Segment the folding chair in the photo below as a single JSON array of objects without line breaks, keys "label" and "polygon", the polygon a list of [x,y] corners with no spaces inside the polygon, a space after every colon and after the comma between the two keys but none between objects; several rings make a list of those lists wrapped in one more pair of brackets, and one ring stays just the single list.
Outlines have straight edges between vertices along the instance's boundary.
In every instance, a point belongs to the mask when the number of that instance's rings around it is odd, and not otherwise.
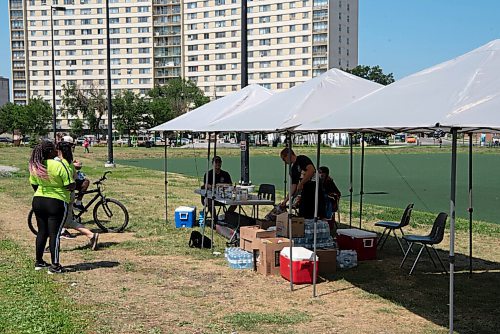
[{"label": "folding chair", "polygon": [[409,276],[413,273],[415,267],[421,255],[424,248],[425,248],[435,268],[437,268],[436,264],[427,246],[429,246],[432,248],[442,267],[444,272],[447,273],[447,271],[434,246],[438,244],[443,240],[446,222],[448,215],[442,212],[438,214],[435,220],[431,231],[429,235],[425,236],[413,235],[406,235],[402,238],[408,242],[409,242],[409,246],[406,252],[400,267],[401,269],[409,254],[414,243],[418,243],[423,244],[418,254],[410,271]]},{"label": "folding chair", "polygon": [[400,240],[395,231],[396,230],[400,230],[403,238],[405,234],[402,229],[402,228],[408,225],[410,221],[412,210],[415,204],[411,203],[405,209],[400,222],[384,221],[375,222],[375,226],[384,227],[384,230],[380,238],[379,247],[380,251],[382,249],[390,234],[393,233],[399,246],[405,255],[405,251]]},{"label": "folding chair", "polygon": [[[275,191],[275,186],[272,184],[261,184],[259,187],[257,195],[259,199],[262,199],[269,200],[273,201],[273,207],[275,203],[275,196],[276,198]],[[254,204],[252,211],[252,216],[256,218],[258,218],[258,205],[256,209],[255,205]]]}]

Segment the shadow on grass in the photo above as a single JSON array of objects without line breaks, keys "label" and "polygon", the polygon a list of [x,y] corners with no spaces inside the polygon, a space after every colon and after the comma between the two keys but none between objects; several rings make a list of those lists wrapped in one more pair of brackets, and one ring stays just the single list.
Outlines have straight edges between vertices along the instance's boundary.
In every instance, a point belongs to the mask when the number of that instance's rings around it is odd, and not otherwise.
[{"label": "shadow on grass", "polygon": [[[437,268],[435,268],[425,251],[411,276],[408,275],[409,271],[417,253],[409,256],[403,268],[399,267],[402,260],[401,251],[394,238],[389,238],[383,250],[378,253],[377,260],[360,262],[357,268],[338,272],[335,279],[344,279],[368,293],[367,298],[379,297],[390,301],[407,309],[415,314],[427,319],[440,326],[448,328],[449,324],[449,275],[442,273],[436,259]],[[478,258],[473,258],[473,266],[474,270],[472,278],[469,274],[469,257],[462,254],[456,254],[455,262],[454,313],[454,328],[457,333],[497,333],[500,326],[498,303],[500,299],[500,292],[498,288],[500,281],[500,263],[485,260]],[[448,252],[437,250],[447,270],[449,269]]]},{"label": "shadow on grass", "polygon": [[[98,242],[97,246],[97,250],[107,248],[109,248],[120,243],[116,242]],[[84,244],[86,245],[81,245],[77,247],[73,248],[67,250],[68,252],[73,251],[87,250],[90,249],[90,245],[88,244]]]},{"label": "shadow on grass", "polygon": [[73,265],[69,265],[65,267],[68,271],[72,272],[85,271],[97,269],[102,268],[111,268],[120,265],[120,263],[115,261],[96,261],[98,262],[85,263],[81,263]]}]

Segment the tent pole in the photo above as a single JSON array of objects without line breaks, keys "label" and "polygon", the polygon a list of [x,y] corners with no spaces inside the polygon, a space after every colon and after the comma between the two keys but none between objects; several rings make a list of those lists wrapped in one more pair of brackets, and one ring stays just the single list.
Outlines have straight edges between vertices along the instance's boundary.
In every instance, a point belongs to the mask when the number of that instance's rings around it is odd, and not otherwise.
[{"label": "tent pole", "polygon": [[[216,186],[215,181],[215,175],[214,164],[212,163],[213,176],[212,181],[212,203],[211,208],[212,212],[211,229],[211,241],[212,239],[211,247],[211,251],[213,250],[214,240],[214,224],[216,211],[215,208],[215,190]],[[214,132],[214,155],[213,153],[214,159],[217,154],[216,155],[217,143],[217,132]]]},{"label": "tent pole", "polygon": [[349,226],[352,227],[352,216],[353,196],[353,137],[352,133],[349,133],[350,153],[350,176],[349,191],[350,195],[349,206]]},{"label": "tent pole", "polygon": [[[287,168],[288,164],[286,162],[284,165],[284,198],[286,198],[287,194],[287,177],[288,179],[287,172]],[[290,143],[288,136],[286,136],[285,142],[285,146],[286,145]]]},{"label": "tent pole", "polygon": [[294,289],[293,283],[292,256],[293,243],[292,232],[292,212],[293,196],[291,186],[292,188],[291,169],[292,165],[291,161],[292,143],[292,137],[290,132],[287,133],[288,141],[289,145],[288,146],[288,153],[287,157],[288,161],[288,167],[289,175],[288,173],[289,198],[288,227],[288,231],[289,231],[288,235],[290,240],[290,255],[289,253],[290,259],[290,288],[292,292]]},{"label": "tent pole", "polygon": [[472,241],[473,237],[472,233],[473,213],[472,195],[473,171],[473,150],[472,137],[472,133],[469,133],[469,189],[468,193],[469,205],[468,212],[469,210],[469,275],[471,278],[473,269],[472,260],[473,251],[472,250],[473,246]]},{"label": "tent pole", "polygon": [[[208,200],[208,186],[209,182],[208,178],[210,167],[210,150],[211,142],[210,133],[208,133],[208,142],[207,159],[207,163],[206,176],[204,179],[205,199],[203,205],[203,217],[202,238],[202,249],[203,247],[205,234],[204,236],[204,233],[206,225],[207,208]],[[213,216],[212,219],[213,221]]]},{"label": "tent pole", "polygon": [[314,224],[313,259],[313,297],[317,297],[316,290],[316,276],[318,268],[317,267],[316,253],[317,249],[317,225],[319,210],[319,182],[320,184],[319,176],[320,156],[321,134],[319,131],[317,134],[317,152],[316,161],[315,184],[315,205],[314,220]]},{"label": "tent pole", "polygon": [[451,128],[452,136],[452,146],[451,169],[451,178],[450,201],[450,237],[449,260],[450,265],[449,290],[449,333],[453,334],[454,328],[454,272],[455,254],[454,250],[455,234],[455,216],[456,210],[455,206],[456,192],[456,183],[457,151],[457,128]]},{"label": "tent pole", "polygon": [[359,227],[361,230],[362,222],[363,201],[364,187],[364,160],[365,142],[365,138],[364,133],[362,133],[361,142],[361,161],[360,182],[360,196],[359,211],[360,209],[359,215],[360,213]]},{"label": "tent pole", "polygon": [[165,222],[167,225],[168,221],[168,188],[167,169],[167,138],[166,131],[163,132],[164,144],[165,142],[164,151],[164,181],[165,201]]}]

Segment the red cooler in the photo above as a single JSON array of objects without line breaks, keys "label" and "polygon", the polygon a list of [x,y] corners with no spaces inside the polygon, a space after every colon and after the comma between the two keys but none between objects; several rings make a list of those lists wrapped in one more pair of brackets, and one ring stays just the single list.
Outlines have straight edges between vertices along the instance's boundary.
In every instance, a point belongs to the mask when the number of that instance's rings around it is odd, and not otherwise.
[{"label": "red cooler", "polygon": [[376,258],[377,240],[377,234],[375,233],[362,230],[358,229],[337,229],[337,241],[339,249],[344,250],[355,250],[357,253],[357,257],[359,261],[366,260],[372,260]]},{"label": "red cooler", "polygon": [[[293,283],[298,284],[309,284],[313,283],[313,275],[314,261],[313,252],[303,247],[293,247],[292,252],[293,261],[290,260],[290,247],[284,247],[280,254],[280,272],[282,277],[289,281],[290,281],[290,263],[292,262]],[[318,276],[319,268],[319,261],[317,260],[317,266],[316,277]]]}]

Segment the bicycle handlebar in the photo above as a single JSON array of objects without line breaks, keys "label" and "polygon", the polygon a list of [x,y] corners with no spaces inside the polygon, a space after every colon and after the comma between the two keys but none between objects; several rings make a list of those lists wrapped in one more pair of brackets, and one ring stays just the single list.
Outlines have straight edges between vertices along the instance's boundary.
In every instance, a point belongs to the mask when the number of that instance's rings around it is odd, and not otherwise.
[{"label": "bicycle handlebar", "polygon": [[105,180],[107,179],[106,175],[112,173],[111,171],[106,171],[100,179],[92,183],[95,184],[96,184],[96,185],[101,183]]}]

